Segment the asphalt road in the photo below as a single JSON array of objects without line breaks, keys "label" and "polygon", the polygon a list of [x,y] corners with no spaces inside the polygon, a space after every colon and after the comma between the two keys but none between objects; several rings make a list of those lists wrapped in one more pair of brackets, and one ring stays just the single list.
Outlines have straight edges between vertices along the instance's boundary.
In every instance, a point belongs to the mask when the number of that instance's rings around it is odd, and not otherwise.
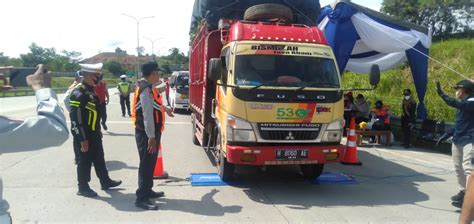
[{"label": "asphalt road", "polygon": [[[167,180],[156,180],[154,190],[164,190],[167,197],[156,200],[160,205],[160,211],[144,211],[134,206],[135,192],[137,186],[138,156],[131,122],[129,118],[122,118],[117,96],[112,94],[112,101],[108,107],[108,132],[104,132],[104,144],[107,166],[113,179],[121,179],[124,183],[116,190],[102,191],[94,173],[90,184],[99,194],[98,198],[77,197],[76,168],[74,164],[71,137],[63,146],[33,151],[8,153],[0,155],[0,171],[4,181],[4,197],[11,204],[10,212],[15,223],[146,223],[169,222],[223,222],[320,223],[455,223],[459,215],[457,209],[451,206],[449,198],[457,192],[453,168],[450,156],[420,149],[405,150],[397,147],[385,148],[381,146],[359,147],[359,158],[364,166],[356,167],[335,164],[327,165],[325,171],[340,172],[355,177],[359,184],[353,185],[314,185],[304,181],[297,167],[268,167],[267,171],[254,167],[238,167],[237,173],[240,184],[235,186],[192,187],[186,179],[193,173],[217,172],[210,159],[203,149],[192,144],[190,118],[189,114],[176,114],[176,118],[168,118],[162,143],[165,170],[172,176]],[[34,114],[34,97],[21,97],[13,99],[0,99],[0,114],[23,118]]]}]

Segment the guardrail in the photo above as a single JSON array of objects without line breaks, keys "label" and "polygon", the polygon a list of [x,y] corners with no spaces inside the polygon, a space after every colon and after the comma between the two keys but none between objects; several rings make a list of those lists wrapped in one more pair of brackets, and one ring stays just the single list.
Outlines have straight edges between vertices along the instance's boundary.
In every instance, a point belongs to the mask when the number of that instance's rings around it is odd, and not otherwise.
[{"label": "guardrail", "polygon": [[[31,96],[35,94],[33,90],[31,89],[15,89],[7,91],[4,92],[0,92],[0,98],[3,97],[8,97],[27,96]],[[53,88],[54,91],[58,94],[66,92],[69,89],[67,88]]]}]

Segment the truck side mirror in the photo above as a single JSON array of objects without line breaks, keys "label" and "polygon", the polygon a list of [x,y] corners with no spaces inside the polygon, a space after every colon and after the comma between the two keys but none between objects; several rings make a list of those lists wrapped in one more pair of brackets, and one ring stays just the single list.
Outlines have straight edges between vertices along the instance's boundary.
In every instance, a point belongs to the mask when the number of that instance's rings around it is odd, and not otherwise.
[{"label": "truck side mirror", "polygon": [[222,66],[221,59],[219,58],[211,58],[209,62],[208,79],[213,80],[211,81],[216,81],[222,78]]},{"label": "truck side mirror", "polygon": [[373,86],[379,85],[378,84],[380,80],[380,70],[378,65],[374,64],[371,67],[369,75],[370,83]]}]

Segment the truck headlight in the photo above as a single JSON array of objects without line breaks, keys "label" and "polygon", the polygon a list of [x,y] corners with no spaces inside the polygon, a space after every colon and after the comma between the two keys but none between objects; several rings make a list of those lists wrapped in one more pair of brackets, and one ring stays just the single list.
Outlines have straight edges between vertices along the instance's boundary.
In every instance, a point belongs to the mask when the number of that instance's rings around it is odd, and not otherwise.
[{"label": "truck headlight", "polygon": [[340,142],[342,138],[342,133],[344,126],[344,120],[342,119],[331,122],[329,125],[328,125],[324,134],[322,138],[322,142]]},{"label": "truck headlight", "polygon": [[242,119],[240,119],[230,115],[228,115],[227,118],[227,135],[228,141],[239,142],[255,142],[256,140],[255,134],[253,130],[252,126],[249,122]]}]

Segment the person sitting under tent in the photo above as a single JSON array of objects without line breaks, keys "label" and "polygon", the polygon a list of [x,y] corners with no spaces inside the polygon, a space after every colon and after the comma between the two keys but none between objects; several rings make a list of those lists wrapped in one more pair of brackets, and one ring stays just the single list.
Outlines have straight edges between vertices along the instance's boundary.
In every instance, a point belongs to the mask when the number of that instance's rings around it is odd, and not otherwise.
[{"label": "person sitting under tent", "polygon": [[349,93],[344,94],[344,115],[343,115],[346,122],[346,128],[349,128],[350,120],[355,114],[356,108],[354,102],[353,93],[351,92],[347,92]]},{"label": "person sitting under tent", "polygon": [[356,96],[355,107],[356,111],[355,115],[356,123],[358,124],[362,122],[368,122],[369,120],[369,109],[370,107],[368,102],[361,93]]},{"label": "person sitting under tent", "polygon": [[371,110],[372,114],[372,130],[381,131],[387,130],[391,130],[390,120],[389,107],[385,106],[381,100],[377,100],[375,104],[375,107]]}]

